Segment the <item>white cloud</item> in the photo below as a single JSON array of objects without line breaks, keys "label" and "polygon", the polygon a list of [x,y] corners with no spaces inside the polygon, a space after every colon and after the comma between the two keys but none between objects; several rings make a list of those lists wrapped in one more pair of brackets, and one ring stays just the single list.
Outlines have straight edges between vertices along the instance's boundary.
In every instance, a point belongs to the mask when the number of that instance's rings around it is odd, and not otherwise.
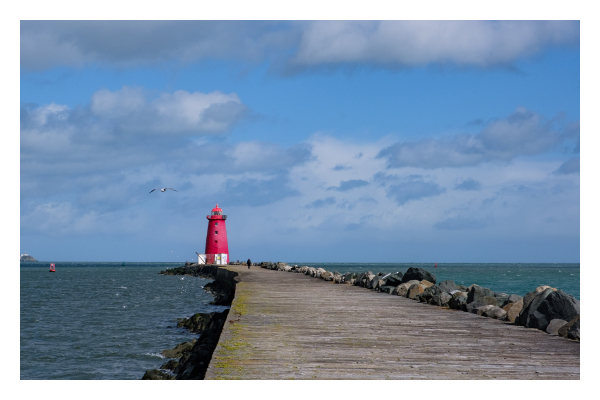
[{"label": "white cloud", "polygon": [[204,134],[225,132],[238,120],[243,116],[247,109],[235,93],[227,94],[216,91],[211,93],[189,92],[181,90],[170,93],[161,93],[158,98],[149,101],[142,88],[133,88],[125,87],[120,90],[112,92],[104,89],[93,94],[90,106],[92,114],[103,118],[105,123],[109,123],[121,131],[135,133],[147,133],[169,135],[200,133]]},{"label": "white cloud", "polygon": [[520,58],[535,55],[550,46],[579,45],[579,21],[311,21],[307,22],[245,21],[21,21],[21,67],[30,70],[41,70],[59,66],[81,67],[91,63],[128,67],[175,61],[181,65],[209,58],[243,60],[257,63],[273,58],[276,68],[287,64],[289,70],[297,71],[312,67],[362,64],[393,68],[422,66],[431,63],[481,67],[509,64]]},{"label": "white cloud", "polygon": [[493,121],[485,127],[477,134],[462,134],[434,139],[430,138],[409,142],[398,142],[384,149],[377,156],[387,160],[389,168],[396,168],[412,166],[431,169],[447,167],[459,167],[470,166],[492,161],[509,161],[520,156],[528,156],[546,153],[559,144],[571,140],[571,131],[567,134],[563,128],[555,128],[551,122],[545,120],[538,114],[523,108],[519,108],[506,118]]},{"label": "white cloud", "polygon": [[303,33],[298,52],[291,63],[300,66],[312,66],[341,63],[415,67],[435,63],[449,63],[463,66],[470,65],[480,67],[509,64],[519,58],[537,53],[547,46],[556,45],[577,44],[579,39],[579,24],[574,21],[378,21],[318,21],[310,23]]}]

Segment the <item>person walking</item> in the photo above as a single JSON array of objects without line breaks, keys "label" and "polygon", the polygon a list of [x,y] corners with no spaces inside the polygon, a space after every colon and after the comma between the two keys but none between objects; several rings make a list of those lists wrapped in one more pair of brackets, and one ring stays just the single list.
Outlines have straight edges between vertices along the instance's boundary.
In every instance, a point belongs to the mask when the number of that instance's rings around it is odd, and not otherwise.
[{"label": "person walking", "polygon": [[248,259],[247,262],[248,269],[250,269],[251,264],[252,264],[250,259]]}]

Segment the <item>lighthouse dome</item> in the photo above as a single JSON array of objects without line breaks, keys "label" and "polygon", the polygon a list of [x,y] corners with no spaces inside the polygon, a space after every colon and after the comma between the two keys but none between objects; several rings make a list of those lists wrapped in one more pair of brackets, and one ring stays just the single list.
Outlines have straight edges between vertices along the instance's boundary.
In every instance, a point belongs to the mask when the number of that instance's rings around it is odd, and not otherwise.
[{"label": "lighthouse dome", "polygon": [[218,202],[215,207],[211,211],[211,215],[222,215],[222,209],[218,207]]}]

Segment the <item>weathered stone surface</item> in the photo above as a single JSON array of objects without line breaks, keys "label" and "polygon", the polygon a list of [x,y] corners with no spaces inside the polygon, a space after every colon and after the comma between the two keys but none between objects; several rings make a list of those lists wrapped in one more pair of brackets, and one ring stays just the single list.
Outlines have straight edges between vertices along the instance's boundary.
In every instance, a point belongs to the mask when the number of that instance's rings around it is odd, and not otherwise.
[{"label": "weathered stone surface", "polygon": [[380,291],[388,294],[392,294],[393,290],[394,292],[395,287],[393,286],[392,286],[385,285],[380,287]]},{"label": "weathered stone surface", "polygon": [[370,271],[369,271],[362,273],[357,280],[357,285],[363,287],[367,287],[369,282],[376,276]]},{"label": "weathered stone surface", "polygon": [[204,379],[205,374],[211,359],[214,350],[218,342],[226,319],[230,310],[226,310],[215,314],[206,328],[202,333],[190,351],[185,353],[180,359],[178,365],[174,371],[177,380]]},{"label": "weathered stone surface", "polygon": [[493,305],[485,305],[474,308],[468,311],[478,315],[483,315],[484,313],[485,312],[495,307],[497,307]]},{"label": "weathered stone surface", "polygon": [[323,273],[328,272],[325,269],[321,268],[317,268],[315,272],[315,276],[316,278],[320,278]]},{"label": "weathered stone surface", "polygon": [[358,274],[349,272],[343,275],[343,282],[347,284],[351,283],[351,280],[355,280],[358,278]]},{"label": "weathered stone surface", "polygon": [[446,292],[449,293],[455,290],[458,290],[458,288],[454,281],[450,280],[446,280],[438,284],[439,287],[442,292]]},{"label": "weathered stone surface", "polygon": [[419,282],[421,283],[420,284],[424,286],[426,288],[430,287],[434,285],[435,284],[427,280],[423,280]]},{"label": "weathered stone surface", "polygon": [[455,298],[458,297],[463,297],[467,298],[468,294],[468,292],[459,290],[456,290],[449,293]]},{"label": "weathered stone surface", "polygon": [[379,280],[379,275],[373,275],[373,277],[367,282],[366,287],[366,288],[370,289],[374,289],[377,285]]},{"label": "weathered stone surface", "polygon": [[323,280],[326,281],[333,281],[333,277],[334,277],[333,273],[328,271],[324,271],[326,272],[322,272],[319,277]]},{"label": "weathered stone surface", "polygon": [[494,296],[497,300],[498,306],[501,307],[507,304],[508,302],[509,295],[505,293],[494,292]]},{"label": "weathered stone surface", "polygon": [[515,303],[523,299],[523,297],[515,294],[511,294],[508,298],[507,304],[511,303]]},{"label": "weathered stone surface", "polygon": [[569,328],[567,335],[568,338],[571,339],[575,340],[580,341],[580,319],[577,319],[573,325]]},{"label": "weathered stone surface", "polygon": [[412,280],[401,284],[397,286],[392,294],[395,294],[399,296],[406,297],[407,297],[408,289],[414,284],[419,284],[420,282],[416,280]]},{"label": "weathered stone surface", "polygon": [[413,284],[413,285],[409,287],[406,298],[415,299],[419,294],[423,293],[423,292],[425,288],[420,284]]},{"label": "weathered stone surface", "polygon": [[[423,293],[419,295],[417,300],[421,302],[425,302],[429,304],[431,304],[433,296],[437,296],[436,299],[436,304],[434,305],[439,305],[439,296],[441,293],[439,286],[435,285],[431,285],[433,286],[426,287],[423,292]],[[425,286],[422,282],[421,285]]]},{"label": "weathered stone surface", "polygon": [[334,283],[339,284],[344,282],[344,276],[339,273],[334,272],[333,281]]},{"label": "weathered stone surface", "polygon": [[474,310],[481,306],[490,305],[498,306],[500,305],[498,301],[494,296],[492,291],[487,288],[483,288],[477,285],[472,285],[469,290],[467,298],[467,303],[466,308],[468,312],[476,312]]},{"label": "weathered stone surface", "polygon": [[[556,290],[549,287],[541,292],[534,292],[532,298],[529,292],[524,298],[524,305],[519,315],[515,321],[516,324],[531,328],[538,328],[543,330],[549,322],[541,313],[537,312],[538,308],[546,298],[548,296]],[[529,305],[525,306],[525,301],[529,301]]]},{"label": "weathered stone surface", "polygon": [[178,360],[172,359],[168,361],[161,366],[160,369],[173,371],[178,365]]},{"label": "weathered stone surface", "polygon": [[424,269],[420,268],[410,267],[407,271],[402,278],[402,283],[407,282],[411,280],[420,280],[418,281],[426,280],[435,284],[436,282],[436,277],[432,274]]},{"label": "weathered stone surface", "polygon": [[466,308],[468,312],[474,312],[473,310],[479,307],[488,305],[499,306],[498,302],[496,298],[492,296],[483,296],[485,297],[480,297],[476,299],[476,300],[472,302],[468,302],[468,297],[467,299],[467,303]]},{"label": "weathered stone surface", "polygon": [[174,380],[175,378],[174,376],[164,371],[162,371],[158,369],[154,369],[150,370],[147,370],[142,378],[142,380]]},{"label": "weathered stone surface", "polygon": [[189,330],[193,333],[201,333],[206,327],[215,313],[215,312],[211,313],[197,313],[188,319],[189,318],[184,318],[179,320],[176,327],[182,327]]},{"label": "weathered stone surface", "polygon": [[534,292],[536,293],[540,293],[549,288],[554,290],[555,291],[558,289],[554,288],[553,288],[547,285],[544,285],[537,287]]},{"label": "weathered stone surface", "polygon": [[401,272],[397,272],[389,275],[384,278],[385,284],[387,286],[392,286],[396,287],[402,283],[403,274]]},{"label": "weathered stone surface", "polygon": [[554,319],[550,321],[550,322],[546,328],[546,330],[545,328],[546,333],[553,335],[558,335],[558,330],[568,323],[567,322],[567,321],[560,319]]},{"label": "weathered stone surface", "polygon": [[466,303],[467,297],[465,296],[458,296],[454,297],[453,295],[453,297],[448,303],[449,308],[453,309],[466,311]]},{"label": "weathered stone surface", "polygon": [[467,299],[467,303],[471,303],[483,298],[484,297],[493,297],[494,293],[489,289],[488,288],[484,288],[478,285],[471,285],[469,288]]},{"label": "weathered stone surface", "polygon": [[440,295],[440,306],[447,307],[449,306],[449,301],[453,298],[450,294],[446,292],[442,292]]},{"label": "weathered stone surface", "polygon": [[579,340],[579,326],[580,316],[577,316],[571,320],[566,324],[560,328],[559,327],[558,334],[560,336],[570,338],[575,340]]},{"label": "weathered stone surface", "polygon": [[288,265],[287,265],[283,267],[283,271],[287,272],[291,272],[293,267],[292,267]]},{"label": "weathered stone surface", "polygon": [[195,343],[196,343],[196,339],[191,340],[193,341],[181,343],[172,349],[167,349],[162,351],[161,353],[164,357],[169,358],[179,358],[190,351]]},{"label": "weathered stone surface", "polygon": [[532,327],[545,330],[551,320],[556,319],[561,319],[567,321],[571,320],[580,314],[580,302],[572,296],[561,290],[554,291],[551,291],[541,302],[533,314],[531,314],[528,323],[528,327]]},{"label": "weathered stone surface", "polygon": [[483,316],[496,319],[502,320],[506,318],[507,312],[501,308],[496,306],[492,306],[491,308],[483,312]]},{"label": "weathered stone surface", "polygon": [[507,319],[511,322],[515,323],[516,318],[517,318],[522,310],[523,306],[523,298],[521,298],[521,299],[514,303],[510,303],[505,306],[504,310],[507,311]]}]

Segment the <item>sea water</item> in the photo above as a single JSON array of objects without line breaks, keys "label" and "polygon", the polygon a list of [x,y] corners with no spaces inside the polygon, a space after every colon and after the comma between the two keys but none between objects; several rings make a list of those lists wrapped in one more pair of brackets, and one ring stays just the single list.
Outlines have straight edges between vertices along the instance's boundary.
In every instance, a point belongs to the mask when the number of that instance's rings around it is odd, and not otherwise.
[{"label": "sea water", "polygon": [[[56,273],[49,273],[49,263],[20,263],[20,379],[140,379],[146,370],[160,367],[166,360],[160,355],[161,351],[198,337],[184,329],[176,327],[177,318],[188,317],[198,312],[222,311],[228,307],[210,305],[213,296],[201,288],[210,280],[195,277],[159,275],[160,271],[182,265],[179,263],[125,263],[87,263],[56,262]],[[410,267],[424,268],[435,275],[438,282],[448,279],[464,285],[476,284],[500,292],[523,295],[541,285],[549,285],[580,298],[579,264],[439,264],[436,269],[433,264],[309,263],[295,263],[288,264],[307,265],[340,272],[405,272]]]},{"label": "sea water", "polygon": [[147,369],[159,368],[166,360],[162,358],[160,351],[199,337],[182,328],[177,328],[177,318],[188,317],[198,312],[222,311],[228,307],[210,305],[213,296],[201,288],[211,280],[196,277],[159,275],[160,270],[181,266],[181,263],[120,263],[88,263],[56,262],[56,272],[49,273],[49,263],[20,263],[20,379],[140,379]]}]

